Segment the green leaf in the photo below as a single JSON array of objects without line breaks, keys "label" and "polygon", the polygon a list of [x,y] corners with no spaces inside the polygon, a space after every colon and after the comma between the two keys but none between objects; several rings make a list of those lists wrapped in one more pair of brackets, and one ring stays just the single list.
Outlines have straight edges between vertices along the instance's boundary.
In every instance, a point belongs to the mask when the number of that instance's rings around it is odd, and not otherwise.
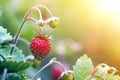
[{"label": "green leaf", "polygon": [[1,44],[8,41],[12,40],[12,35],[11,37],[10,33],[7,33],[7,29],[4,29],[1,25],[0,27],[0,44]]},{"label": "green leaf", "polygon": [[98,68],[98,70],[95,74],[91,80],[120,80],[120,76],[119,75],[115,75],[115,73],[118,71],[113,67],[111,67],[104,63],[100,64],[95,68]]},{"label": "green leaf", "polygon": [[120,76],[118,75],[108,75],[105,80],[120,80]]},{"label": "green leaf", "polygon": [[12,56],[10,54],[10,50],[11,52],[12,45],[5,45],[3,49],[2,47],[0,50],[0,54],[3,55],[6,60],[2,60],[1,56],[0,59],[1,60],[0,63],[0,71],[1,71],[5,68],[9,69],[8,70],[8,72],[15,72],[23,70],[27,68],[31,65],[32,65],[32,63],[27,61],[25,61],[25,57],[22,53],[22,50],[21,50],[15,46]]},{"label": "green leaf", "polygon": [[10,60],[12,61],[4,61],[0,62],[0,71],[3,71],[4,68],[7,68],[8,70],[8,72],[16,72],[26,69],[30,66],[32,65],[32,63],[27,61],[14,61]]},{"label": "green leaf", "polygon": [[[16,47],[14,49],[13,54],[14,55],[10,56],[10,52],[12,47],[10,44],[9,46],[7,46],[3,48],[0,49],[0,54],[1,54],[7,59],[12,59],[18,61],[24,61],[25,60],[25,56],[22,54],[22,50],[21,50]],[[2,60],[1,56],[0,59],[1,60]]]},{"label": "green leaf", "polygon": [[28,79],[23,78],[20,74],[14,73],[9,73],[8,75],[7,73],[6,80],[26,80]]},{"label": "green leaf", "polygon": [[86,56],[88,55],[83,55],[85,56],[80,57],[77,61],[75,65],[74,67],[73,65],[73,68],[75,80],[84,80],[90,75],[93,68],[93,65],[91,59]]}]

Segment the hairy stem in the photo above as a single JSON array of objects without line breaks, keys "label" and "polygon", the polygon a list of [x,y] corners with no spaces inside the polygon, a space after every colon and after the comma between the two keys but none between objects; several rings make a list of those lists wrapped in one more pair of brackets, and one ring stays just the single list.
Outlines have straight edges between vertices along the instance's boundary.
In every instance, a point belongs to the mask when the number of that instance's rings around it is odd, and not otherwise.
[{"label": "hairy stem", "polygon": [[0,55],[3,59],[5,61],[6,61],[5,57],[1,54]]},{"label": "hairy stem", "polygon": [[44,33],[42,27],[39,27],[39,29],[42,35]]},{"label": "hairy stem", "polygon": [[53,15],[49,9],[45,6],[41,5],[40,5],[35,6],[39,8],[40,7],[41,7],[47,10],[51,17],[53,17]]},{"label": "hairy stem", "polygon": [[94,76],[99,78],[103,80],[105,79],[98,75],[90,75],[84,80],[92,80],[90,79]]},{"label": "hairy stem", "polygon": [[30,44],[30,42],[25,39],[20,37],[19,40],[27,44],[28,47]]},{"label": "hairy stem", "polygon": [[57,61],[56,62],[56,58],[54,58],[50,60],[49,63],[48,63],[43,67],[33,76],[31,80],[35,80],[35,79],[40,73],[40,72],[49,66],[54,63],[58,64],[62,67],[65,72],[66,70],[64,66],[61,62]]},{"label": "hairy stem", "polygon": [[[36,19],[29,17],[31,12],[34,10],[37,10],[39,14],[39,19],[42,20],[42,16],[41,12],[38,7],[43,7],[44,8],[50,13],[51,17],[53,16],[50,10],[46,7],[42,5],[38,5],[40,6],[36,6],[29,9],[25,15],[19,28],[13,40],[13,45],[14,45],[11,49],[10,53],[11,57],[15,47],[15,45],[21,33],[22,29],[24,25],[27,20],[30,20],[36,23],[38,21]],[[41,32],[43,31],[41,30],[40,28]]]},{"label": "hairy stem", "polygon": [[94,75],[97,77],[103,80],[105,80],[105,79],[98,75]]},{"label": "hairy stem", "polygon": [[[29,9],[25,15],[19,28],[13,40],[13,45],[14,45],[15,45],[21,33],[22,29],[24,25],[27,20],[30,20],[36,23],[36,19],[32,18],[29,17],[29,16],[31,12],[32,11],[36,9],[38,12],[41,18],[41,13],[38,9],[38,8],[33,7]],[[13,48],[11,48],[10,54],[11,56],[14,50],[15,46],[11,47]]]},{"label": "hairy stem", "polygon": [[40,8],[34,7],[38,12],[39,14],[39,19],[43,20],[42,19],[42,15],[40,10],[38,9]]},{"label": "hairy stem", "polygon": [[27,20],[33,21],[35,24],[37,20],[33,18],[28,18]]},{"label": "hairy stem", "polygon": [[[24,24],[26,20],[24,19],[21,24],[19,29],[18,30],[18,31],[15,36],[13,40],[13,45],[14,45],[15,45],[19,37]],[[11,56],[13,52],[13,51],[15,47],[15,46],[13,46],[10,53]]]},{"label": "hairy stem", "polygon": [[4,68],[3,74],[1,78],[1,80],[5,80],[7,73],[7,68]]}]

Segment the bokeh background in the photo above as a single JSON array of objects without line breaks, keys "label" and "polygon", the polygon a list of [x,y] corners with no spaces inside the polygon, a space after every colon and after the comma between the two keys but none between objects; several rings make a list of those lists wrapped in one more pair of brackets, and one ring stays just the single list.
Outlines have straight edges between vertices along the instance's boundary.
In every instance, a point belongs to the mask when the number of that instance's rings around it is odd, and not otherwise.
[{"label": "bokeh background", "polygon": [[[48,35],[52,35],[53,39],[51,40],[52,48],[51,52],[50,53],[47,57],[42,64],[46,64],[52,57],[57,57],[59,61],[66,63],[71,69],[75,62],[81,55],[86,54],[92,59],[95,66],[100,63],[105,63],[111,66],[116,67],[119,71],[120,69],[120,63],[119,65],[120,59],[120,1],[118,0],[0,0],[0,14],[2,14],[0,17],[0,25],[8,29],[9,32],[14,36],[21,22],[24,15],[30,7],[41,4],[46,6],[50,9],[53,14],[54,15],[60,18],[59,26],[57,28],[53,29],[48,26],[45,27],[44,30]],[[37,30],[35,25],[31,22],[27,22],[24,26],[25,26],[22,32],[21,36],[29,41],[34,37],[34,33],[33,32]],[[23,48],[24,53],[27,55],[31,54],[28,46],[27,45],[23,45],[23,43],[18,42],[18,47],[19,45],[22,50]],[[43,15],[44,19],[49,16],[45,10],[42,10]],[[25,48],[21,47],[21,45],[27,47]],[[37,70],[31,69],[35,72]],[[43,79],[46,80],[50,80],[48,79]],[[32,73],[29,75],[33,75]],[[50,69],[46,70],[49,71],[49,70]],[[41,74],[45,76],[46,75]]]}]

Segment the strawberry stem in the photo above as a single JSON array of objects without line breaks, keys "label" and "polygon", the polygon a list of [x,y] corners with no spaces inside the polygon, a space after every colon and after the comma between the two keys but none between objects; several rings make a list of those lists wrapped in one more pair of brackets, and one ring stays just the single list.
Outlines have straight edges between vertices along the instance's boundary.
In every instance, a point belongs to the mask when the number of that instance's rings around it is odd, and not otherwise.
[{"label": "strawberry stem", "polygon": [[[38,6],[33,7],[29,9],[25,15],[19,28],[13,40],[13,43],[11,44],[16,45],[18,39],[21,33],[23,27],[26,21],[29,20],[33,21],[34,23],[38,25],[37,22],[37,21],[41,20],[39,21],[44,21],[42,19],[42,15],[40,10],[39,7],[45,8],[49,13],[51,16],[52,18],[53,16],[51,12],[47,7],[42,5],[38,5]],[[37,10],[37,11],[39,15],[39,20],[37,20],[33,18],[29,17],[31,13],[33,10]],[[14,45],[11,49],[10,54],[12,56],[15,46]],[[41,26],[38,26],[41,33],[42,35],[43,31]]]},{"label": "strawberry stem", "polygon": [[[31,12],[31,11],[36,10],[38,11],[40,17],[41,17],[41,13],[39,9],[34,7],[33,7],[29,9],[25,15],[19,28],[13,40],[13,43],[11,44],[15,45],[16,44],[19,37],[21,33],[23,26],[27,20],[30,20],[36,23],[36,19],[29,17],[29,16]],[[10,54],[11,56],[14,50],[15,46],[14,45],[11,49]]]},{"label": "strawberry stem", "polygon": [[95,77],[97,77],[103,80],[106,80],[104,78],[98,75],[95,75]]},{"label": "strawberry stem", "polygon": [[56,58],[53,58],[44,66],[34,75],[33,76],[31,80],[35,80],[35,79],[40,73],[40,72],[49,66],[54,63],[58,64],[62,67],[64,71],[67,71],[62,63],[58,61],[56,61]]},{"label": "strawberry stem", "polygon": [[[17,33],[16,34],[13,40],[13,43],[11,44],[15,45],[19,37],[22,30],[24,24],[26,20],[24,19],[21,24],[20,28],[19,28]],[[15,46],[13,46],[11,50],[10,55],[12,55],[13,51]]]},{"label": "strawberry stem", "polygon": [[1,54],[0,55],[3,59],[5,61],[6,61],[5,57]]},{"label": "strawberry stem", "polygon": [[19,40],[20,41],[21,41],[27,45],[28,47],[30,44],[30,42],[25,39],[20,37]]},{"label": "strawberry stem", "polygon": [[1,80],[5,80],[7,73],[7,68],[4,68],[3,74],[1,78]]},{"label": "strawberry stem", "polygon": [[52,13],[46,6],[42,5],[38,5],[36,6],[37,8],[41,7],[47,10],[51,17],[53,17],[53,14]]},{"label": "strawberry stem", "polygon": [[29,18],[26,20],[30,20],[34,22],[35,24],[37,20],[33,18]]},{"label": "strawberry stem", "polygon": [[40,10],[38,9],[40,8],[34,7],[38,12],[39,14],[39,19],[43,20],[42,19],[42,15]]},{"label": "strawberry stem", "polygon": [[[24,24],[26,20],[24,18],[20,26],[20,27],[17,32],[13,40],[13,43],[11,44],[15,45],[19,37],[22,30]],[[15,46],[13,46],[11,50],[10,55],[12,55],[13,51]]]},{"label": "strawberry stem", "polygon": [[42,27],[39,27],[40,33],[43,34],[44,34]]},{"label": "strawberry stem", "polygon": [[96,77],[101,78],[99,79],[105,80],[105,79],[98,75],[91,75],[91,74],[84,80],[91,80],[91,78],[95,76]]}]

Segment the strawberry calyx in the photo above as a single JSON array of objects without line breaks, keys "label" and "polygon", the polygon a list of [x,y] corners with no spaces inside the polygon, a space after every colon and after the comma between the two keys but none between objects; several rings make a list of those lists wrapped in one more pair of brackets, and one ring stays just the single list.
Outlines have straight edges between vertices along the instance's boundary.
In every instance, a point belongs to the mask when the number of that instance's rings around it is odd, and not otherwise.
[{"label": "strawberry calyx", "polygon": [[35,37],[37,38],[41,38],[41,39],[49,41],[47,40],[51,40],[51,37],[43,33],[41,34],[42,33],[37,33]]}]

